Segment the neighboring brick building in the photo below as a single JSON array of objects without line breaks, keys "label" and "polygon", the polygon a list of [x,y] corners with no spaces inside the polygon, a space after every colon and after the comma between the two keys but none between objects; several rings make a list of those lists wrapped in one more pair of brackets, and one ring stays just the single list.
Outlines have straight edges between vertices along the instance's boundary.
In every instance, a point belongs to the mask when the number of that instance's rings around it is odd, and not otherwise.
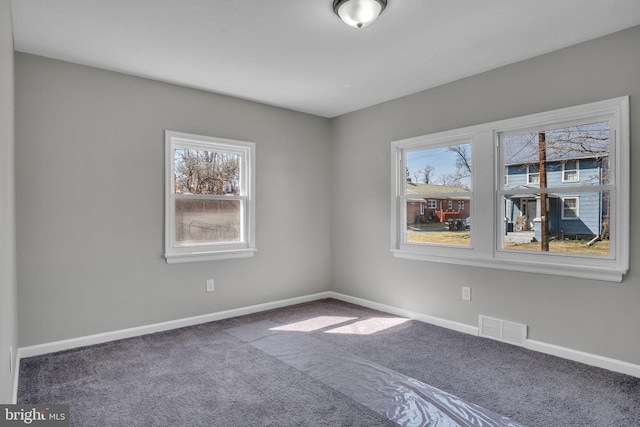
[{"label": "neighboring brick building", "polygon": [[[416,199],[412,199],[407,202],[407,224],[439,222],[447,222],[448,219],[464,219],[470,216],[470,197],[458,193],[465,193],[469,192],[465,188],[444,185],[428,184],[418,184],[407,181],[407,195],[416,195]],[[457,193],[459,195],[451,195]]]}]

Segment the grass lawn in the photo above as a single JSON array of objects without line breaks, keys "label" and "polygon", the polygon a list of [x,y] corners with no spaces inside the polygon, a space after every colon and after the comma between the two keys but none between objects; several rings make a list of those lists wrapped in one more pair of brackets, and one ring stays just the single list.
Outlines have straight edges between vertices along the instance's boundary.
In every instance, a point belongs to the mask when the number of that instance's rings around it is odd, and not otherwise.
[{"label": "grass lawn", "polygon": [[[464,246],[470,246],[470,231],[449,231],[448,224],[436,223],[422,224],[411,225],[407,231],[407,242],[412,243],[430,243]],[[554,253],[561,253],[591,255],[606,256],[610,255],[610,244],[609,240],[598,241],[591,246],[587,246],[588,241],[584,240],[566,240],[553,240],[549,242],[549,252]],[[520,244],[514,243],[509,243],[505,244],[505,249],[513,250],[532,251],[540,251],[541,246],[540,242],[533,242]]]},{"label": "grass lawn", "polygon": [[418,224],[410,226],[407,235],[407,242],[414,243],[432,243],[468,246],[470,245],[470,230],[460,231],[449,231],[448,224],[446,223],[430,223],[428,224]]},{"label": "grass lawn", "polygon": [[[591,246],[587,246],[588,241],[584,240],[553,240],[549,242],[549,252],[578,254],[606,256],[610,254],[610,240],[597,241]],[[530,242],[532,243],[518,244],[511,244],[505,245],[506,249],[514,250],[535,251],[540,251],[541,246],[540,242]]]},{"label": "grass lawn", "polygon": [[470,231],[442,231],[444,232],[408,233],[407,237],[407,241],[411,243],[433,243],[455,245],[459,245],[470,246]]}]

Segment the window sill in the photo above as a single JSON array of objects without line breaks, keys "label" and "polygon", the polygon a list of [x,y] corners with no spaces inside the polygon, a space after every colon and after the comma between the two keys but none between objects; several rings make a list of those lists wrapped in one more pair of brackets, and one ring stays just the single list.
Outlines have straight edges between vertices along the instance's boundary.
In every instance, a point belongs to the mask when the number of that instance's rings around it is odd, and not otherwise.
[{"label": "window sill", "polygon": [[518,260],[498,258],[484,258],[465,256],[458,256],[454,257],[428,254],[421,252],[410,251],[401,249],[391,249],[392,252],[396,258],[444,263],[522,272],[545,274],[560,276],[615,282],[621,282],[624,275],[629,270],[613,267],[593,266],[585,263],[577,265],[554,263]]},{"label": "window sill", "polygon": [[191,262],[210,261],[239,258],[253,257],[257,249],[253,248],[247,249],[240,249],[211,252],[197,252],[178,254],[165,254],[165,259],[168,264],[185,263]]}]

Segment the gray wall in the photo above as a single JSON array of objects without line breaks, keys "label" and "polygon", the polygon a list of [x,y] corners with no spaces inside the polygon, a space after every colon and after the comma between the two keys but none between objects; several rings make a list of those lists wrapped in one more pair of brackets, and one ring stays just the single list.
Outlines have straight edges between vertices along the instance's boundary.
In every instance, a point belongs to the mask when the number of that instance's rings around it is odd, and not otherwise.
[{"label": "gray wall", "polygon": [[[333,124],[332,286],[335,291],[471,325],[477,325],[479,313],[528,324],[531,339],[640,364],[640,342],[637,338],[640,324],[640,276],[633,260],[631,271],[620,284],[397,259],[390,252],[390,141],[415,136],[626,95],[631,95],[632,165],[640,164],[637,131],[640,126],[640,26],[629,30],[501,68],[334,119]],[[631,260],[637,259],[640,248],[640,228],[634,226],[631,230]],[[640,210],[640,186],[631,187],[633,223]],[[472,286],[473,299],[470,303],[461,301],[462,285]],[[638,174],[632,169],[632,182],[637,185]]]},{"label": "gray wall", "polygon": [[[389,143],[393,140],[631,94],[633,165],[640,161],[633,136],[640,123],[640,27],[635,28],[333,119],[325,119],[166,84],[23,54],[16,54],[16,98],[18,265],[20,346],[25,346],[207,313],[330,290],[476,326],[479,313],[525,323],[532,339],[640,364],[640,342],[635,338],[640,321],[640,276],[633,268],[621,284],[395,259],[390,252],[390,188]],[[255,141],[257,145],[257,256],[247,259],[168,266],[163,259],[163,129]],[[638,255],[640,230],[631,228],[631,258]],[[461,301],[461,285],[473,286],[473,302]],[[640,205],[639,188],[632,187],[632,215]],[[206,295],[203,281],[216,278],[216,292]]]},{"label": "gray wall", "polygon": [[[83,66],[16,53],[16,167],[18,252],[18,306],[20,346],[25,346],[176,319],[326,291],[330,285],[330,139],[330,127],[327,119]],[[163,258],[164,129],[256,142],[257,164],[257,253],[253,258],[168,265]],[[216,291],[205,294],[205,279],[216,280]]]},{"label": "gray wall", "polygon": [[9,369],[9,348],[13,348],[14,360],[14,367],[17,344],[16,292],[16,273],[14,179],[14,68],[13,39],[10,0],[0,0],[0,403],[10,403],[12,399],[13,378]]}]

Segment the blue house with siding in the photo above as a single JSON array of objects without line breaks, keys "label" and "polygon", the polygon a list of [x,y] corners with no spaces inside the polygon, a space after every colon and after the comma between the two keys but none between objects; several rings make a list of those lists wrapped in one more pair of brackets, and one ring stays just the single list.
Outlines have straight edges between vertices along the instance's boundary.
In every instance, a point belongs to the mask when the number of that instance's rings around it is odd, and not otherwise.
[{"label": "blue house with siding", "polygon": [[[592,238],[608,231],[609,204],[609,193],[596,187],[607,183],[609,142],[607,129],[598,129],[597,123],[587,138],[582,128],[582,139],[574,136],[570,141],[553,139],[546,146],[546,153],[547,207],[548,229],[550,235],[573,238]],[[505,140],[505,190],[514,190],[504,198],[505,220],[505,231],[534,231],[535,240],[540,240],[541,220],[542,213],[539,193],[529,191],[540,188],[539,148],[536,133],[516,136]],[[589,191],[589,186],[594,187],[594,191]]]}]

